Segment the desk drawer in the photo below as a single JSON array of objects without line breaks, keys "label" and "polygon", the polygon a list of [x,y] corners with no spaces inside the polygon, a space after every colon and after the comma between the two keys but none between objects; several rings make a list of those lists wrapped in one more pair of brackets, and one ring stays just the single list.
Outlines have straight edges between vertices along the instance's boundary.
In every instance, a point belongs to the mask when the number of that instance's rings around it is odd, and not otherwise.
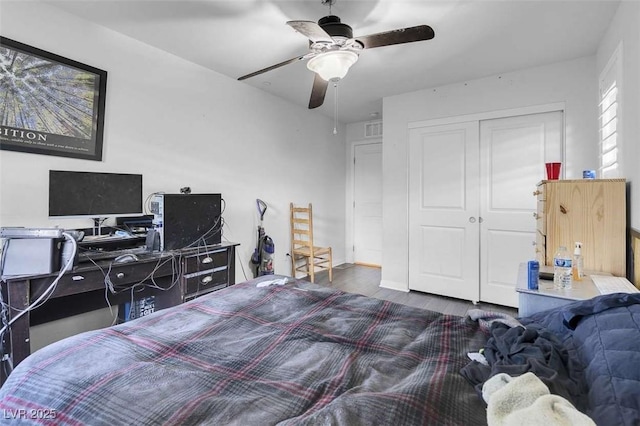
[{"label": "desk drawer", "polygon": [[[110,269],[108,264],[101,265],[102,269],[95,267],[84,267],[75,269],[62,276],[52,297],[58,297],[72,295],[105,288],[105,280],[107,275],[115,287],[126,287],[143,282],[168,277],[179,278],[176,271],[177,267],[172,258],[165,257],[160,259],[151,259],[142,261],[118,264],[112,263]],[[52,274],[46,277],[40,277],[31,280],[32,296],[34,300],[53,282],[56,276]]]},{"label": "desk drawer", "polygon": [[225,248],[187,256],[185,259],[186,263],[185,272],[187,274],[194,272],[214,269],[222,267],[227,267],[228,263],[228,250]]},{"label": "desk drawer", "polygon": [[185,275],[184,288],[185,299],[211,291],[222,289],[228,286],[228,270],[226,266],[218,268]]}]

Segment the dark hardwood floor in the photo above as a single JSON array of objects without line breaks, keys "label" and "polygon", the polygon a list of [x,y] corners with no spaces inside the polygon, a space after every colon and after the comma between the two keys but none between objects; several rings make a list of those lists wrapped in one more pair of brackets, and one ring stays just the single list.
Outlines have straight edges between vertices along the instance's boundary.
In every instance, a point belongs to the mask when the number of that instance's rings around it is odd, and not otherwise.
[{"label": "dark hardwood floor", "polygon": [[329,284],[328,272],[321,272],[316,274],[316,284],[332,287],[346,292],[355,293],[420,308],[455,315],[464,316],[469,309],[480,309],[509,314],[513,316],[517,316],[517,309],[483,302],[475,305],[472,302],[430,294],[415,291],[405,292],[378,287],[381,277],[381,268],[350,264],[342,264],[333,268],[333,282]]}]

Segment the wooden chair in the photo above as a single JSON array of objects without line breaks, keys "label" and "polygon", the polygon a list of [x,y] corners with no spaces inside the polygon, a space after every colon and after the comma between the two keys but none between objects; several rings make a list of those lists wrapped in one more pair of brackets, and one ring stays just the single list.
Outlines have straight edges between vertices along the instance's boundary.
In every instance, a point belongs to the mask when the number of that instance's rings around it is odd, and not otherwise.
[{"label": "wooden chair", "polygon": [[329,271],[329,282],[332,282],[332,251],[331,247],[318,247],[313,245],[313,228],[312,207],[311,203],[306,207],[296,207],[290,202],[291,249],[292,267],[292,276],[295,277],[298,270],[304,272],[310,277],[310,281],[314,282],[316,269]]}]

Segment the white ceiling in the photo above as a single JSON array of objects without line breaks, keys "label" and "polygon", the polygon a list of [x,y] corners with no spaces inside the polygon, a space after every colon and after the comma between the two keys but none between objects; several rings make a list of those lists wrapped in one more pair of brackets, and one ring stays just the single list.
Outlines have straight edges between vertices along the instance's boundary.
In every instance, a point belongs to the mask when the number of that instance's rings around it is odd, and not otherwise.
[{"label": "white ceiling", "polygon": [[[618,0],[543,0],[531,1],[509,0],[337,0],[331,12],[353,27],[354,37],[423,24],[431,26],[435,32],[434,40],[363,50],[359,60],[339,84],[338,108],[340,121],[347,123],[372,119],[375,113],[381,114],[383,97],[595,54],[598,45],[618,6]],[[284,23],[290,20],[317,20],[330,12],[319,0],[205,0],[201,1],[137,0],[48,0],[50,4],[235,79],[246,74],[306,53],[308,40]],[[307,108],[314,74],[301,61],[246,80],[238,84],[249,84]],[[335,93],[330,86],[323,106],[314,111],[333,117]]]}]

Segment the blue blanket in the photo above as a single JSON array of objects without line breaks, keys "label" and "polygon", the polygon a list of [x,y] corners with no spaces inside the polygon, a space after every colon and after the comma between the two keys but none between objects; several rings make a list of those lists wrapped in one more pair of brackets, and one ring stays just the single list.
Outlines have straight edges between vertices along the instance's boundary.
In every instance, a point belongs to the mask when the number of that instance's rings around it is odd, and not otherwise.
[{"label": "blue blanket", "polygon": [[561,340],[577,364],[587,389],[585,397],[588,415],[599,425],[640,425],[640,294],[625,294],[618,293],[596,297],[586,301],[576,302],[555,310],[545,311],[520,320],[525,325],[538,324],[554,332]]}]

